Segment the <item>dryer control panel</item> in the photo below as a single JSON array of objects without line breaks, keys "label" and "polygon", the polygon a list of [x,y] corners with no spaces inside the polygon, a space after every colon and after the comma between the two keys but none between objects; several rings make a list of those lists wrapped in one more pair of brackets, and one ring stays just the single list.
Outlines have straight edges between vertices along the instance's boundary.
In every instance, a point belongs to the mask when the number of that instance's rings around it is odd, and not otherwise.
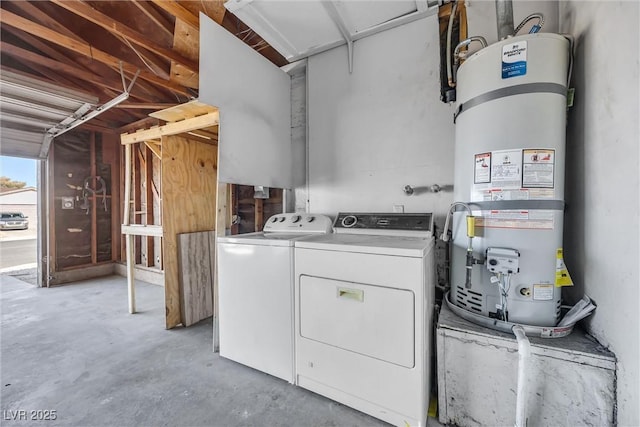
[{"label": "dryer control panel", "polygon": [[413,232],[433,234],[433,213],[339,213],[333,224],[334,232],[368,232],[373,234],[377,231],[381,231],[386,230],[394,232]]}]

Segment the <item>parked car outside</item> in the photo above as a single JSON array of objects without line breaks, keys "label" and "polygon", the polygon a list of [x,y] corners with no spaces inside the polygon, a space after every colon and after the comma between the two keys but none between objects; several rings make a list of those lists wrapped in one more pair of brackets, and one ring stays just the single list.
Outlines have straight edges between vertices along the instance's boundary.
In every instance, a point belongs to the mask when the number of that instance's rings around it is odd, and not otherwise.
[{"label": "parked car outside", "polygon": [[0,215],[0,230],[6,230],[15,229],[24,230],[28,229],[29,223],[27,217],[20,212],[2,212]]}]

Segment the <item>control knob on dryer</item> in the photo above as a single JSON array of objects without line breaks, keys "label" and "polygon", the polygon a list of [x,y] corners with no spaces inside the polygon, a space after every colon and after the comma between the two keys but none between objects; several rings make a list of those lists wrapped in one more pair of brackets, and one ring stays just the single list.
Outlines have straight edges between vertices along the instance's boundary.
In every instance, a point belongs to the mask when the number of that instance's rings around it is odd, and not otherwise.
[{"label": "control knob on dryer", "polygon": [[345,228],[349,228],[354,226],[357,222],[358,221],[356,216],[354,215],[348,215],[342,219],[341,223]]}]

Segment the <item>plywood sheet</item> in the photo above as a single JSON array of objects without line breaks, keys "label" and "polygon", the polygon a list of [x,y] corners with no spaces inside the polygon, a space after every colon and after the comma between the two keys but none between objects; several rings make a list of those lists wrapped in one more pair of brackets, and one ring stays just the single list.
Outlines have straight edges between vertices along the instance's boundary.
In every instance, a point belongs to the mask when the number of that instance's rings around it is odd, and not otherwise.
[{"label": "plywood sheet", "polygon": [[215,248],[215,231],[204,232],[186,233],[178,235],[179,264],[182,308],[182,315],[184,319],[183,326],[189,326],[213,315],[213,260]]},{"label": "plywood sheet", "polygon": [[197,100],[188,102],[148,114],[152,117],[169,122],[174,122],[199,116],[217,111],[217,108]]},{"label": "plywood sheet", "polygon": [[[199,31],[194,28],[180,19],[176,18],[174,34],[173,50],[185,57],[192,60],[197,61],[199,57]],[[170,80],[188,87],[197,89],[199,86],[199,75],[198,73],[188,69],[183,66],[172,61],[170,75]]]},{"label": "plywood sheet", "polygon": [[167,136],[162,138],[162,214],[163,236],[163,256],[165,276],[165,290],[166,324],[167,328],[172,328],[185,321],[181,314],[178,250],[178,234],[202,231],[211,231],[215,229],[216,219],[217,169],[217,151],[215,146],[188,139],[181,136]]}]

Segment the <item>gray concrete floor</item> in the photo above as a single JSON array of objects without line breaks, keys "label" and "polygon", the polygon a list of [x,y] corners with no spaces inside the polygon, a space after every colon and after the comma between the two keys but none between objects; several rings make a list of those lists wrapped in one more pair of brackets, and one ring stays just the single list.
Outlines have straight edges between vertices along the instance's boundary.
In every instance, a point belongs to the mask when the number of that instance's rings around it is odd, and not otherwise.
[{"label": "gray concrete floor", "polygon": [[[210,319],[188,328],[164,330],[164,291],[161,287],[138,281],[136,288],[139,313],[130,316],[127,311],[126,279],[115,276],[52,288],[38,288],[8,275],[0,275],[1,322],[0,425],[5,426],[234,426],[385,426],[383,422],[270,376],[220,357],[212,352],[212,328]],[[44,416],[48,413],[30,411],[55,411],[55,421],[32,421],[32,416]],[[12,420],[23,415],[24,410],[27,420]],[[429,425],[438,425],[437,420],[430,420]]]}]

